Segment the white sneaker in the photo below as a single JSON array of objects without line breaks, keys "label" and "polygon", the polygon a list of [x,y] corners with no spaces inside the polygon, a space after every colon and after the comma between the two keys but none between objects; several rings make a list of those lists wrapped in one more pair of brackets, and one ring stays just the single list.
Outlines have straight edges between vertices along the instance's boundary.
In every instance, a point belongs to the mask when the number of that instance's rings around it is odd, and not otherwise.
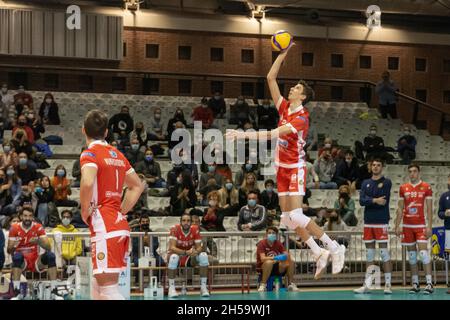
[{"label": "white sneaker", "polygon": [[201,289],[201,296],[204,297],[209,297],[210,295],[210,294],[206,286],[202,286]]},{"label": "white sneaker", "polygon": [[298,292],[300,291],[296,285],[295,283],[291,283],[288,287],[288,291],[294,292]]},{"label": "white sneaker", "polygon": [[335,241],[334,241],[339,248],[337,252],[335,253],[331,253],[332,267],[332,274],[337,274],[341,272],[344,266],[345,258],[346,247],[344,245],[340,245]]},{"label": "white sneaker", "polygon": [[385,285],[384,294],[392,294],[391,285],[391,284],[386,283]]},{"label": "white sneaker", "polygon": [[354,289],[354,293],[357,294],[365,294],[370,293],[370,289],[364,284],[363,286],[357,289]]},{"label": "white sneaker", "polygon": [[177,292],[175,287],[169,287],[168,297],[171,298],[177,298],[179,296]]},{"label": "white sneaker", "polygon": [[260,284],[259,289],[258,287],[258,292],[265,292],[266,290],[266,284]]},{"label": "white sneaker", "polygon": [[328,264],[329,256],[330,258],[330,253],[328,250],[322,249],[321,248],[321,252],[320,256],[316,257],[316,272],[314,278],[316,280],[320,279],[320,278],[325,271]]}]

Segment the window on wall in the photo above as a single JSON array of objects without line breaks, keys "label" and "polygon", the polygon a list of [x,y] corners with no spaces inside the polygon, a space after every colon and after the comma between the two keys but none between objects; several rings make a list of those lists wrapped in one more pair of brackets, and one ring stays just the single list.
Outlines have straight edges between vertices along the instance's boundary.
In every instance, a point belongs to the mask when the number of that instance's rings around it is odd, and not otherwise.
[{"label": "window on wall", "polygon": [[416,58],[415,61],[415,70],[418,71],[426,71],[427,67],[427,60],[424,58]]},{"label": "window on wall", "polygon": [[210,59],[211,61],[222,62],[224,61],[224,49],[222,48],[211,48],[210,51]]},{"label": "window on wall", "polygon": [[93,90],[93,77],[89,75],[80,75],[78,81],[79,79],[79,84],[78,86],[80,91],[89,91]]},{"label": "window on wall", "polygon": [[217,92],[217,91],[223,94],[224,90],[223,92],[224,85],[223,81],[211,81],[211,93]]},{"label": "window on wall", "polygon": [[112,91],[126,91],[126,78],[124,77],[112,77]]},{"label": "window on wall", "polygon": [[343,98],[343,87],[341,86],[331,86],[331,99],[334,100],[342,100]]},{"label": "window on wall", "polygon": [[146,58],[159,58],[159,44],[146,44]]},{"label": "window on wall", "polygon": [[158,94],[160,90],[160,79],[156,78],[143,78],[143,94]]},{"label": "window on wall", "polygon": [[443,103],[450,104],[450,90],[445,90],[443,93]]},{"label": "window on wall", "polygon": [[192,81],[190,80],[179,80],[178,83],[178,92],[179,94],[183,94],[187,95],[192,93]]},{"label": "window on wall", "polygon": [[338,68],[343,68],[343,54],[331,54],[331,67]]},{"label": "window on wall", "polygon": [[415,93],[416,99],[421,100],[419,101],[427,102],[427,90],[425,89],[416,89],[416,91]]},{"label": "window on wall", "polygon": [[302,55],[302,66],[313,66],[314,62],[314,54],[310,52],[303,52]]},{"label": "window on wall", "polygon": [[388,57],[388,70],[398,70],[399,68],[399,57]]},{"label": "window on wall", "polygon": [[448,73],[450,73],[450,59],[444,59],[443,62],[443,72]]},{"label": "window on wall", "polygon": [[44,88],[49,89],[58,89],[59,87],[59,75],[57,74],[44,74]]},{"label": "window on wall", "polygon": [[371,67],[371,56],[367,56],[361,55],[359,58],[359,64],[361,69],[370,69]]},{"label": "window on wall", "polygon": [[242,82],[241,85],[241,95],[243,95],[245,97],[253,97],[254,95],[254,83],[250,82]]},{"label": "window on wall", "polygon": [[242,49],[241,52],[241,62],[244,63],[254,63],[254,50],[250,49]]},{"label": "window on wall", "polygon": [[125,42],[123,42],[123,57],[126,57],[127,55],[127,43]]},{"label": "window on wall", "polygon": [[178,56],[179,60],[191,60],[191,46],[179,46],[178,49]]}]

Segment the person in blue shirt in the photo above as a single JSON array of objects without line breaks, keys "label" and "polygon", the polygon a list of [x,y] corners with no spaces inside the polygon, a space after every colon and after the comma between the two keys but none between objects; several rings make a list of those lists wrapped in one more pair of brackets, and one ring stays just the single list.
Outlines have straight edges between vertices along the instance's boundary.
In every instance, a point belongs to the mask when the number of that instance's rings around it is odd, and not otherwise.
[{"label": "person in blue shirt", "polygon": [[364,207],[364,235],[363,239],[367,250],[367,269],[365,282],[361,288],[353,290],[356,293],[369,293],[373,279],[369,272],[374,270],[374,264],[376,245],[378,243],[381,258],[383,261],[383,268],[385,279],[385,285],[384,294],[392,294],[391,287],[391,274],[392,268],[388,246],[388,229],[390,217],[389,208],[390,193],[392,185],[391,180],[383,176],[383,163],[379,158],[373,160],[371,166],[372,177],[363,181],[361,185],[360,196],[360,205]]},{"label": "person in blue shirt", "polygon": [[[446,251],[450,251],[450,173],[448,176],[448,191],[442,194],[439,201],[439,207],[438,216],[442,219],[444,220],[445,232],[445,249]],[[446,294],[450,294],[450,290],[448,290]]]}]

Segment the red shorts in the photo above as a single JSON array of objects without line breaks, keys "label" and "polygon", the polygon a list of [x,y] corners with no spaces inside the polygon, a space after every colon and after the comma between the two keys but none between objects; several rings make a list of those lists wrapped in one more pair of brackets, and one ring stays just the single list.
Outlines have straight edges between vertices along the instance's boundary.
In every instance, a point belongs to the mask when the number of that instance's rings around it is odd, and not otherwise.
[{"label": "red shorts", "polygon": [[39,270],[38,265],[39,258],[39,254],[36,252],[37,253],[25,254],[24,255],[24,266],[23,271],[27,270],[31,272],[40,272],[43,270]]},{"label": "red shorts", "polygon": [[281,167],[277,167],[277,190],[279,196],[293,196],[298,195],[302,196],[305,195],[306,185],[305,178],[306,180],[306,167],[288,168]]},{"label": "red shorts", "polygon": [[127,258],[129,254],[129,232],[124,230],[123,233],[128,233],[128,235],[124,234],[119,236],[108,238],[105,236],[102,237],[97,235],[91,243],[91,253],[93,269],[93,274],[106,273],[118,273],[126,269],[127,265]]},{"label": "red shorts", "polygon": [[364,225],[364,230],[363,241],[366,243],[377,242],[379,243],[388,242],[388,225],[386,224],[368,224]]},{"label": "red shorts", "polygon": [[422,243],[428,243],[428,241],[426,235],[426,228],[421,226],[422,227],[403,227],[402,236],[401,234],[402,241],[402,245],[414,245],[417,243],[415,242]]}]

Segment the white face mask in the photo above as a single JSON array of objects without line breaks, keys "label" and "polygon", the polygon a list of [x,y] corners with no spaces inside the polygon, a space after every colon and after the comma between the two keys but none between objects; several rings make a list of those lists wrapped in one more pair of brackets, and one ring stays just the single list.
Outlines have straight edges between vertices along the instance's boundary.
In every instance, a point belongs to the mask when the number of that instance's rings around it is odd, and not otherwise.
[{"label": "white face mask", "polygon": [[70,224],[71,220],[68,218],[64,218],[62,219],[62,223],[64,226],[68,226]]},{"label": "white face mask", "polygon": [[217,201],[215,200],[211,200],[210,199],[209,204],[211,207],[215,207],[217,205]]},{"label": "white face mask", "polygon": [[48,104],[52,103],[52,99],[48,98],[44,101]]},{"label": "white face mask", "polygon": [[331,144],[328,143],[324,145],[326,149],[327,148],[331,148]]}]

